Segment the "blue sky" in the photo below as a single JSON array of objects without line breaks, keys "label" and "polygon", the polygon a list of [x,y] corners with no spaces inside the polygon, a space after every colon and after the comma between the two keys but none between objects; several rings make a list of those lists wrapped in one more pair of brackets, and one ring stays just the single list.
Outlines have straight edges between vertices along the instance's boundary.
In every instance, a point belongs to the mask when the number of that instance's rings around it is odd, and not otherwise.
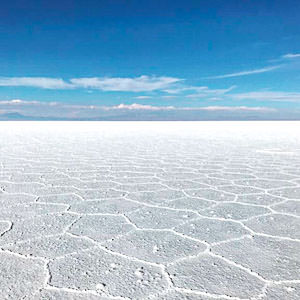
[{"label": "blue sky", "polygon": [[208,112],[223,111],[234,114],[239,111],[252,113],[287,114],[300,110],[300,1],[278,0],[176,1],[113,0],[107,1],[90,0],[82,1],[47,1],[19,0],[3,2],[0,13],[0,114],[15,112],[27,115],[96,117],[100,114],[133,111],[141,114],[145,111],[162,112],[176,111],[180,120],[180,111]]}]

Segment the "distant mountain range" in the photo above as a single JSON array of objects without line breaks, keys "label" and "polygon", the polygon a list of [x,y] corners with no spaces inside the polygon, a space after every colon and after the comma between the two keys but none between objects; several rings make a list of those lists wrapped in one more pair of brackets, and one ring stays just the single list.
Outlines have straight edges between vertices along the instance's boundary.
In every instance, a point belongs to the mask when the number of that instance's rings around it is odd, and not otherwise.
[{"label": "distant mountain range", "polygon": [[60,120],[57,118],[53,118],[34,116],[29,116],[23,115],[17,112],[10,112],[12,113],[8,113],[0,114],[0,121],[20,121],[41,120],[39,121],[46,120]]},{"label": "distant mountain range", "polygon": [[205,112],[179,111],[174,110],[172,111],[132,111],[104,116],[92,117],[75,117],[71,118],[67,117],[41,116],[36,116],[24,115],[18,112],[13,112],[0,114],[0,121],[223,121],[260,120],[299,120],[299,116],[297,114],[288,116],[287,118],[285,114],[280,114],[269,115],[259,114],[254,112],[245,114],[246,113],[240,113],[232,114],[228,112]]}]

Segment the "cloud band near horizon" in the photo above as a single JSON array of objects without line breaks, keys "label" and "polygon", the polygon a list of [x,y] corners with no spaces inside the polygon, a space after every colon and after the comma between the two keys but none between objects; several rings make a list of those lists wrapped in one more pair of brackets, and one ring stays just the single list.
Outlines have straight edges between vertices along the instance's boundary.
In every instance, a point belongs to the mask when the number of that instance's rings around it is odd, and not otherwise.
[{"label": "cloud band near horizon", "polygon": [[140,104],[136,103],[128,104],[121,103],[117,105],[108,106],[92,105],[75,105],[63,103],[55,102],[43,102],[32,100],[34,101],[29,101],[18,99],[14,99],[10,100],[0,100],[0,106],[8,106],[12,107],[25,106],[40,106],[74,108],[78,109],[99,110],[106,110],[104,111],[113,110],[152,110],[156,111],[163,110],[189,110],[220,111],[256,111],[276,111],[276,109],[268,107],[254,106],[211,106],[189,107],[161,106],[148,105]]}]

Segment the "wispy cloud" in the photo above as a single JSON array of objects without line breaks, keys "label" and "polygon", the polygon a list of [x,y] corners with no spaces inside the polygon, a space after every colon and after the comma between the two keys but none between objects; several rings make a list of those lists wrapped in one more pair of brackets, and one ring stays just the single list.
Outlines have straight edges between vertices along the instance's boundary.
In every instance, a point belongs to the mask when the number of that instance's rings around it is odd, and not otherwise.
[{"label": "wispy cloud", "polygon": [[262,68],[255,69],[238,72],[220,75],[205,77],[202,79],[216,79],[229,78],[257,74],[269,72],[280,68],[288,64],[287,59],[293,59],[300,58],[300,53],[286,53],[288,54],[281,55],[279,58],[270,60],[268,62],[273,64],[277,63],[277,65],[269,66]]},{"label": "wispy cloud", "polygon": [[179,96],[175,95],[164,95],[160,97],[163,99],[175,99]]},{"label": "wispy cloud", "polygon": [[174,87],[167,89],[164,90],[164,92],[171,94],[177,94],[188,91],[201,91],[210,89],[206,86],[174,86]]},{"label": "wispy cloud", "polygon": [[232,86],[226,89],[210,89],[206,87],[204,88],[203,86],[201,89],[197,89],[197,87],[194,87],[190,89],[196,91],[196,93],[187,95],[186,94],[186,98],[203,98],[208,97],[211,99],[221,99],[218,97],[224,95],[227,93],[231,91],[236,88],[236,86]]},{"label": "wispy cloud", "polygon": [[84,78],[70,79],[70,82],[76,87],[90,88],[95,89],[99,89],[105,91],[129,91],[134,92],[151,91],[164,89],[168,87],[172,84],[179,82],[182,79],[171,77],[163,77],[149,76],[143,75],[143,76],[132,78],[121,78],[117,77],[113,78],[100,78],[96,77],[92,78]]},{"label": "wispy cloud", "polygon": [[0,86],[8,86],[33,87],[45,89],[74,89],[78,88],[97,89],[104,91],[116,91],[133,92],[154,91],[168,88],[173,84],[181,81],[181,79],[172,77],[160,76],[162,77],[142,75],[143,76],[132,78],[110,77],[98,78],[100,77],[84,78],[73,78],[68,81],[58,78],[36,77],[0,77]]},{"label": "wispy cloud", "polygon": [[10,100],[0,100],[0,105],[13,106],[47,106],[51,106],[64,105],[57,102],[44,102],[32,100],[31,101],[19,99],[14,99]]},{"label": "wispy cloud", "polygon": [[282,55],[282,58],[292,59],[295,58],[300,58],[300,53],[293,54],[291,53],[287,53],[289,54]]},{"label": "wispy cloud", "polygon": [[[12,87],[31,87],[45,89],[87,89],[88,92],[95,90],[122,92],[132,92],[136,93],[141,92],[146,92],[161,91],[173,95],[183,93],[188,94],[190,98],[197,98],[208,95],[213,97],[224,94],[235,88],[235,86],[232,86],[226,89],[211,89],[206,86],[187,86],[182,83],[183,79],[173,77],[161,76],[149,76],[143,75],[143,76],[128,78],[130,77],[97,77],[75,78],[67,80],[59,78],[35,77],[0,77],[0,86]],[[153,96],[145,95],[140,95],[135,97],[137,99],[149,99]],[[174,97],[172,96],[162,95],[162,97],[169,98]]]},{"label": "wispy cloud", "polygon": [[[235,85],[225,89],[211,89],[206,86],[186,86],[176,87],[164,90],[164,92],[166,92],[172,95],[175,95],[180,94],[181,97],[196,99],[199,98],[206,98],[212,100],[219,99],[219,97],[231,91],[237,87]],[[168,97],[170,96],[166,96],[164,97]]]},{"label": "wispy cloud", "polygon": [[245,99],[264,101],[270,101],[291,102],[300,102],[300,93],[294,92],[289,92],[259,91],[254,91],[256,92],[241,93],[235,94],[231,94],[231,98],[238,100],[247,100]]},{"label": "wispy cloud", "polygon": [[132,104],[121,104],[114,106],[110,106],[102,107],[103,109],[108,110],[149,110],[153,111],[166,110],[173,110],[176,108],[173,106],[159,106],[145,105],[134,103]]},{"label": "wispy cloud", "polygon": [[16,87],[18,86],[29,87],[33,87],[47,89],[68,89],[73,88],[75,87],[71,84],[66,82],[62,79],[58,78],[36,77],[0,77],[0,86],[12,86]]},{"label": "wispy cloud", "polygon": [[[0,77],[0,86],[31,87],[45,89],[86,89],[89,93],[93,90],[99,90],[107,92],[111,91],[118,92],[132,92],[136,93],[143,92],[163,92],[170,95],[159,95],[163,98],[168,99],[175,98],[178,93],[189,98],[204,98],[202,97],[216,98],[229,92],[237,86],[233,86],[223,89],[212,89],[206,86],[191,86],[183,84],[183,79],[174,77],[160,76],[149,76],[143,75],[143,76],[128,78],[130,77],[106,77],[102,78],[98,77],[76,78],[73,78],[66,80],[59,78],[35,77]],[[145,95],[138,95],[134,98],[140,100],[153,98],[153,96]]]},{"label": "wispy cloud", "polygon": [[149,99],[153,98],[150,96],[143,95],[135,97],[135,99],[140,99],[141,100],[145,99]]},{"label": "wispy cloud", "polygon": [[213,76],[202,78],[205,79],[218,79],[236,77],[249,75],[263,73],[272,71],[281,67],[283,65],[275,65],[277,66],[273,66],[257,69],[249,70],[235,73],[231,73],[222,75]]}]

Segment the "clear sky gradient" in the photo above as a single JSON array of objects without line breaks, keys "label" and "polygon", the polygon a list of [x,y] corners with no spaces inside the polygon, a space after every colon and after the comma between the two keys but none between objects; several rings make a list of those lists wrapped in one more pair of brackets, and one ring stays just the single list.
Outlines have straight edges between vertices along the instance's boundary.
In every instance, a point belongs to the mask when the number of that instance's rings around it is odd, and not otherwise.
[{"label": "clear sky gradient", "polygon": [[142,115],[145,111],[162,114],[172,111],[173,119],[193,110],[193,115],[224,111],[232,115],[243,112],[270,114],[293,114],[300,109],[300,1],[280,0],[235,0],[195,1],[117,0],[101,1],[97,0],[73,1],[12,0],[2,2],[0,12],[0,115],[15,112],[25,115],[67,117],[94,117],[114,114],[120,110],[123,114],[129,112]]}]

